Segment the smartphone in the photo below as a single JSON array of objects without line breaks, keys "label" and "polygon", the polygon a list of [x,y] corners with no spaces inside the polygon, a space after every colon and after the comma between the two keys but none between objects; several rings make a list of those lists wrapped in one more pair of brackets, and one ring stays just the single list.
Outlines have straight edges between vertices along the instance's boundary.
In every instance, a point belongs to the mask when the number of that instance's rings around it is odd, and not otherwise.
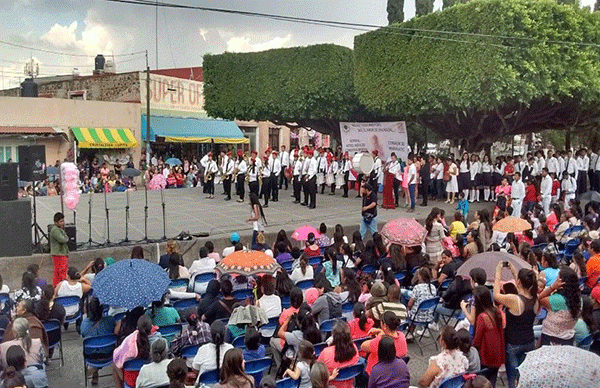
[{"label": "smartphone", "polygon": [[502,267],[509,267],[509,261],[503,261],[502,265],[504,266]]}]

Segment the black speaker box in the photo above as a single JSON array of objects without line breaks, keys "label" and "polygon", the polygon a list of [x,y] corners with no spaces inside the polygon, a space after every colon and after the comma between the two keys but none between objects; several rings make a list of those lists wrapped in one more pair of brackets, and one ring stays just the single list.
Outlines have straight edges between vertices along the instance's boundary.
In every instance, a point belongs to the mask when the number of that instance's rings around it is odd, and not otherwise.
[{"label": "black speaker box", "polygon": [[40,181],[46,179],[46,166],[45,145],[36,145],[34,146],[18,146],[19,164],[19,171],[20,179],[27,182],[34,181]]},{"label": "black speaker box", "polygon": [[18,199],[17,170],[17,163],[0,163],[0,201],[12,201]]},{"label": "black speaker box", "polygon": [[24,256],[28,256],[32,255],[32,218],[31,207],[29,198],[12,201],[0,201],[0,231],[2,231],[3,237],[0,246],[0,257]]},{"label": "black speaker box", "polygon": [[[67,243],[67,248],[68,246],[70,252],[78,250],[77,249],[76,228],[75,224],[65,224],[65,231],[68,237],[69,237],[69,241]],[[50,233],[51,227],[55,224],[49,224],[47,230],[48,228],[48,235],[50,235]]]}]

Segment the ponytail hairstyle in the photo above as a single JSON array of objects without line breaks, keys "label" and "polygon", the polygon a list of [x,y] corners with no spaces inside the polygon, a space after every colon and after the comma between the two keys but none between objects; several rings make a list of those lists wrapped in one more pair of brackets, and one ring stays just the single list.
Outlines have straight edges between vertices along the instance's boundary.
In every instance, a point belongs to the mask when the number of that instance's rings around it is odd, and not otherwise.
[{"label": "ponytail hairstyle", "polygon": [[78,280],[81,278],[81,274],[79,272],[76,267],[71,266],[71,267],[68,268],[67,275],[71,280]]},{"label": "ponytail hairstyle", "polygon": [[577,250],[573,253],[572,260],[575,263],[579,269],[582,278],[587,276],[586,262],[582,254],[579,250]]},{"label": "ponytail hairstyle", "polygon": [[223,322],[217,320],[212,323],[210,327],[211,331],[211,342],[215,345],[216,353],[216,366],[217,375],[221,376],[220,369],[221,368],[220,361],[220,356],[221,346],[223,345],[225,337],[225,326]]},{"label": "ponytail hairstyle", "polygon": [[30,333],[28,320],[24,318],[17,318],[13,323],[12,329],[16,333],[16,337],[21,340],[22,345],[26,352],[29,353],[31,349],[32,343],[32,339]]},{"label": "ponytail hairstyle", "polygon": [[167,358],[168,352],[167,344],[164,338],[158,338],[151,344],[151,358],[154,363],[158,363],[162,361]]},{"label": "ponytail hairstyle", "polygon": [[137,328],[138,332],[136,344],[137,344],[138,352],[136,357],[141,359],[148,360],[150,356],[150,344],[148,338],[151,332],[152,324],[150,317],[143,315],[137,320]]},{"label": "ponytail hairstyle", "polygon": [[174,252],[169,255],[168,272],[169,279],[174,280],[178,279],[179,277],[179,272],[180,258],[180,254],[176,252]]},{"label": "ponytail hairstyle", "polygon": [[389,284],[391,285],[395,285],[396,284],[395,279],[396,281],[395,276],[391,265],[389,261],[383,261],[385,262],[381,265],[381,269],[383,276],[383,280]]},{"label": "ponytail hairstyle", "polygon": [[478,253],[480,253],[484,252],[484,248],[480,238],[478,230],[475,229],[470,231],[472,237],[477,247],[478,251]]},{"label": "ponytail hairstyle", "polygon": [[242,350],[237,348],[232,348],[234,349],[230,349],[225,353],[223,361],[223,365],[219,372],[220,380],[220,384],[227,386],[231,379],[235,379],[238,377],[242,377],[248,383],[250,387],[254,387],[253,381],[250,376],[245,373],[243,365],[244,361]]},{"label": "ponytail hairstyle", "polygon": [[185,381],[187,374],[188,369],[187,367],[186,360],[181,358],[174,359],[168,364],[166,373],[170,381],[169,388],[185,388]]},{"label": "ponytail hairstyle", "polygon": [[303,275],[303,276],[306,275],[306,271],[308,264],[308,257],[307,255],[303,253],[300,257],[300,268]]},{"label": "ponytail hairstyle", "polygon": [[12,366],[8,366],[2,374],[2,388],[8,388],[26,386],[26,382],[24,376]]},{"label": "ponytail hairstyle", "polygon": [[330,260],[331,262],[332,271],[333,275],[338,275],[337,262],[337,253],[334,248],[330,247],[326,250],[325,254],[326,258]]},{"label": "ponytail hairstyle", "polygon": [[377,354],[378,354],[379,363],[387,363],[391,362],[396,359],[396,352],[395,343],[392,337],[388,336],[389,335],[384,335],[379,342]]},{"label": "ponytail hairstyle", "polygon": [[314,347],[312,343],[306,340],[301,340],[298,347],[298,353],[300,360],[307,362],[309,365],[310,369],[314,363],[317,359],[315,352]]},{"label": "ponytail hairstyle", "polygon": [[353,269],[347,267],[342,269],[342,272],[344,276],[345,281],[344,282],[345,289],[349,292],[348,299],[351,302],[357,302],[360,296],[361,292],[361,287],[356,277],[356,274]]},{"label": "ponytail hairstyle", "polygon": [[397,331],[398,327],[400,326],[401,320],[394,312],[390,311],[386,311],[383,316],[383,323],[388,327],[391,332],[393,332]]},{"label": "ponytail hairstyle", "polygon": [[471,346],[472,346],[471,342],[472,342],[471,336],[468,330],[464,329],[461,329],[457,331],[457,336],[459,344],[459,348],[464,355],[467,356],[470,351]]},{"label": "ponytail hairstyle", "polygon": [[35,277],[32,273],[27,271],[23,273],[22,278],[22,289],[28,290],[30,297],[34,297],[38,294],[37,285],[36,287]]},{"label": "ponytail hairstyle", "polygon": [[429,215],[427,217],[425,221],[426,231],[427,229],[428,235],[431,231],[433,226],[434,219],[435,220],[440,213],[440,209],[436,207],[433,207]]},{"label": "ponytail hairstyle", "polygon": [[[435,292],[435,288],[436,287],[431,284],[432,279],[432,275],[431,271],[429,267],[421,267],[417,270],[416,274],[418,275],[422,282],[429,285],[430,289],[434,294]],[[431,289],[433,286],[433,290],[432,291]]]},{"label": "ponytail hairstyle", "polygon": [[559,272],[558,276],[564,283],[563,287],[556,292],[560,294],[564,297],[569,311],[573,319],[578,320],[581,310],[581,291],[580,291],[578,278],[574,270],[569,267],[563,267]]},{"label": "ponytail hairstyle", "polygon": [[359,328],[363,331],[365,331],[365,326],[367,322],[366,310],[365,309],[364,305],[361,303],[355,303],[355,304],[353,308],[353,315],[355,318],[359,318],[359,323],[358,321]]},{"label": "ponytail hairstyle", "polygon": [[459,348],[459,342],[456,330],[451,326],[444,326],[441,330],[440,335],[443,341],[446,350],[453,350]]},{"label": "ponytail hairstyle", "polygon": [[529,292],[534,300],[537,300],[538,288],[537,277],[534,271],[526,268],[523,268],[519,270],[517,277],[523,288]]},{"label": "ponytail hairstyle", "polygon": [[166,297],[167,294],[166,293],[162,296],[161,300],[155,301],[152,302],[152,306],[150,314],[151,319],[154,319],[156,315],[156,311],[164,306],[164,304]]}]

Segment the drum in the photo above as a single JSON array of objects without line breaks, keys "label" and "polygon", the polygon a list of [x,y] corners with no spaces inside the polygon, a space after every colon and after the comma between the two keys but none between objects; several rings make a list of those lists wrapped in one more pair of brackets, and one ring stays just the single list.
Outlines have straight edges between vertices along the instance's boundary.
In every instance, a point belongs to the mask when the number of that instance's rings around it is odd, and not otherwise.
[{"label": "drum", "polygon": [[321,185],[325,183],[325,174],[321,172],[316,174],[316,183],[317,185]]},{"label": "drum", "polygon": [[374,160],[370,153],[358,153],[353,157],[352,164],[353,168],[357,173],[366,175],[370,174],[373,169]]},{"label": "drum", "polygon": [[336,187],[339,189],[343,187],[344,183],[344,174],[340,173],[336,174]]},{"label": "drum", "polygon": [[327,174],[326,177],[326,185],[330,186],[335,182],[333,174]]}]

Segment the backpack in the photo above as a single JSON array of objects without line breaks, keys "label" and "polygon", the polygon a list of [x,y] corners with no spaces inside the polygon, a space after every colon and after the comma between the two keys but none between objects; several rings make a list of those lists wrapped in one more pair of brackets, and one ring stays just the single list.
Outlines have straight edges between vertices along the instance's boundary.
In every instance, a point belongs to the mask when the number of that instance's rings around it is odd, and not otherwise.
[{"label": "backpack", "polygon": [[325,294],[327,299],[329,311],[329,319],[337,318],[342,316],[342,305],[341,301],[339,297],[334,299],[334,297],[330,294],[332,293],[327,293]]}]

